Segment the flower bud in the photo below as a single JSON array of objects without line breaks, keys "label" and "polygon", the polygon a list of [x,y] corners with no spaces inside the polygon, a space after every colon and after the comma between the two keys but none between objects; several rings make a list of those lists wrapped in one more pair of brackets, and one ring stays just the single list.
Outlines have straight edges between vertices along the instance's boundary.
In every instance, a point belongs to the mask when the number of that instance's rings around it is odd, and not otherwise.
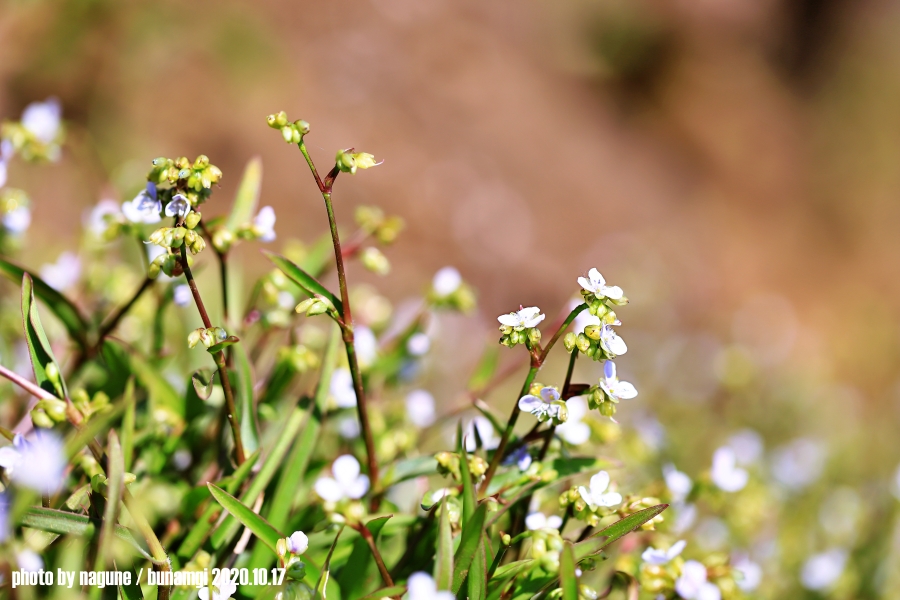
[{"label": "flower bud", "polygon": [[213,245],[218,252],[225,252],[229,250],[234,241],[234,235],[229,229],[220,228],[215,231],[212,236],[212,241]]},{"label": "flower bud", "polygon": [[310,129],[310,124],[304,120],[301,119],[294,121],[293,125],[295,129],[299,132],[302,137],[309,133]]},{"label": "flower bud", "polygon": [[277,128],[282,128],[288,124],[288,119],[287,115],[285,111],[279,111],[279,112],[269,117],[272,119],[270,126]]},{"label": "flower bud", "polygon": [[616,412],[616,405],[611,402],[604,402],[599,405],[599,410],[602,415],[611,418]]},{"label": "flower bud", "polygon": [[302,313],[307,311],[314,303],[318,301],[316,298],[309,298],[305,300],[296,305],[295,310],[298,313]]},{"label": "flower bud", "polygon": [[576,346],[581,352],[586,353],[590,346],[590,339],[583,334],[579,334],[576,338]]},{"label": "flower bud", "polygon": [[379,275],[387,275],[390,270],[390,264],[388,260],[381,251],[374,247],[368,247],[361,253],[360,258],[362,265],[368,270]]},{"label": "flower bud", "polygon": [[36,404],[36,408],[45,411],[52,420],[57,423],[62,422],[66,420],[66,404],[62,400],[50,399],[43,399]]},{"label": "flower bud", "polygon": [[284,139],[286,143],[292,143],[294,129],[288,126],[281,127],[281,132]]},{"label": "flower bud", "polygon": [[536,328],[531,328],[527,330],[527,337],[528,341],[532,347],[536,346],[540,343],[541,337],[541,332]]},{"label": "flower bud", "polygon": [[339,150],[336,155],[335,164],[341,172],[348,172],[354,175],[358,167],[356,161],[352,154],[344,150]]},{"label": "flower bud", "polygon": [[202,251],[206,247],[206,243],[204,239],[200,235],[196,235],[196,237],[189,247],[191,253],[196,255]]},{"label": "flower bud", "polygon": [[507,533],[502,533],[501,536],[501,543],[505,546],[509,546],[511,542],[511,536]]},{"label": "flower bud", "polygon": [[287,542],[285,538],[279,538],[276,543],[276,548],[275,548],[277,556],[281,558],[285,557],[287,553]]},{"label": "flower bud", "polygon": [[44,410],[37,408],[32,409],[30,414],[33,425],[40,428],[49,429],[53,428],[55,424],[54,422]]},{"label": "flower bud", "polygon": [[564,346],[567,351],[571,353],[576,346],[576,336],[573,332],[569,332],[564,336],[563,341]]},{"label": "flower bud", "polygon": [[306,316],[314,316],[318,315],[323,314],[328,311],[328,307],[325,303],[318,299],[314,299],[312,303],[308,308],[306,312]]},{"label": "flower bud", "polygon": [[184,224],[188,229],[193,230],[199,223],[201,219],[201,213],[192,211],[185,218]]},{"label": "flower bud", "polygon": [[584,335],[590,339],[595,341],[600,339],[601,327],[598,325],[589,325],[584,328]]},{"label": "flower bud", "polygon": [[205,329],[199,328],[194,330],[189,334],[188,338],[188,342],[189,348],[193,348],[201,341],[201,337]]}]

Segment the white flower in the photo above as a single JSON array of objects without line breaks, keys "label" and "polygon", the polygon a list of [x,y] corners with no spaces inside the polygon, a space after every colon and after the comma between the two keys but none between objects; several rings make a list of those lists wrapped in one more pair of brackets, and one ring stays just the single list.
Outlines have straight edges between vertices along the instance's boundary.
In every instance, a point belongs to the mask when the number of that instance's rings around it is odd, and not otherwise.
[{"label": "white flower", "polygon": [[44,563],[40,555],[31,549],[26,548],[16,554],[16,561],[19,568],[28,572],[34,572],[42,570],[44,567]]},{"label": "white flower", "polygon": [[162,210],[161,202],[158,200],[155,187],[152,183],[148,183],[145,189],[140,192],[133,200],[122,204],[122,212],[127,220],[133,223],[142,224],[153,224],[161,221],[160,211]]},{"label": "white flower", "polygon": [[688,600],[720,600],[721,593],[718,587],[714,584],[707,581],[707,570],[705,566],[697,561],[692,560],[687,562],[683,565],[681,576],[676,580],[675,589],[681,598]]},{"label": "white flower", "polygon": [[24,233],[29,227],[31,223],[31,211],[27,206],[19,205],[3,215],[2,224],[5,229],[11,233],[16,234]]},{"label": "white flower", "polygon": [[735,556],[731,562],[733,569],[741,574],[740,578],[735,578],[736,585],[743,591],[747,592],[752,591],[758,587],[762,579],[762,570],[759,565],[751,561],[747,555],[740,554]]},{"label": "white flower", "polygon": [[296,306],[297,302],[293,294],[287,291],[282,291],[277,294],[276,301],[279,307],[283,309],[288,311],[292,311]]},{"label": "white flower", "polygon": [[361,474],[359,462],[351,455],[342,455],[336,459],[332,465],[332,477],[325,476],[318,479],[314,486],[316,493],[324,500],[330,502],[337,502],[345,498],[358,499],[364,496],[368,491],[370,482],[368,476]]},{"label": "white flower", "polygon": [[264,242],[270,242],[276,240],[276,234],[274,230],[274,226],[276,221],[276,217],[274,209],[270,206],[263,206],[253,220],[253,230],[260,240]]},{"label": "white flower", "polygon": [[604,364],[604,378],[600,380],[599,385],[604,392],[611,398],[618,400],[625,400],[632,399],[638,395],[637,391],[631,383],[623,381],[619,381],[616,374],[616,367],[613,361],[607,360]]},{"label": "white flower", "polygon": [[230,580],[220,575],[217,579],[211,586],[202,588],[198,592],[198,596],[199,600],[229,600],[233,594],[237,592],[237,587],[235,583]]},{"label": "white flower", "polygon": [[10,532],[9,521],[9,499],[7,493],[0,493],[0,543],[5,542],[8,537]]},{"label": "white flower", "polygon": [[813,483],[820,477],[825,465],[826,454],[821,442],[809,439],[802,438],[793,441],[778,449],[774,453],[771,466],[772,474],[779,483],[792,490],[799,490]]},{"label": "white flower", "polygon": [[370,328],[363,326],[357,326],[354,330],[354,341],[358,363],[361,368],[369,367],[374,362],[377,357],[377,349],[378,343],[375,335]]},{"label": "white flower", "polygon": [[84,227],[92,234],[98,237],[103,235],[106,231],[109,225],[109,221],[108,217],[111,215],[118,215],[120,212],[120,206],[115,200],[109,199],[102,199],[92,208],[88,211],[83,220]]},{"label": "white flower", "polygon": [[309,546],[307,535],[301,531],[295,531],[286,541],[287,549],[293,554],[299,555],[305,553]]},{"label": "white flower", "polygon": [[476,449],[475,431],[477,430],[479,436],[482,442],[482,447],[489,450],[496,448],[499,444],[499,440],[496,435],[493,425],[489,419],[481,415],[477,415],[468,424],[464,434],[465,440],[465,444],[467,452],[474,452]]},{"label": "white flower", "polygon": [[22,126],[30,132],[41,142],[48,144],[55,140],[59,131],[61,120],[61,106],[58,99],[52,97],[43,102],[34,102],[29,104],[22,113],[21,122]]},{"label": "white flower", "polygon": [[663,473],[666,485],[671,493],[674,502],[681,502],[687,497],[691,490],[693,485],[691,478],[686,474],[677,470],[671,463],[663,466]]},{"label": "white flower", "polygon": [[801,582],[806,589],[819,591],[825,590],[835,584],[842,574],[848,557],[846,550],[836,548],[828,551],[811,556],[803,565],[801,573]]},{"label": "white flower", "polygon": [[739,491],[745,487],[749,478],[748,472],[744,469],[737,467],[735,454],[731,448],[724,446],[716,450],[713,457],[713,461],[711,473],[711,478],[714,484],[725,492],[735,492]]},{"label": "white flower", "polygon": [[622,502],[622,496],[616,492],[606,492],[610,482],[610,475],[605,471],[601,471],[591,477],[589,489],[583,486],[579,486],[578,490],[581,497],[592,509],[599,507],[610,507],[618,505]]},{"label": "white flower", "polygon": [[672,531],[675,535],[679,535],[690,529],[695,523],[697,516],[697,509],[695,504],[679,504],[676,508],[676,516],[672,527]]},{"label": "white flower", "polygon": [[361,431],[359,421],[355,415],[348,415],[339,419],[338,424],[338,432],[343,439],[355,439],[359,437]]},{"label": "white flower", "polygon": [[187,197],[181,194],[175,194],[165,208],[165,215],[168,217],[185,217],[191,210],[191,205]]},{"label": "white flower", "polygon": [[[610,358],[614,358],[619,355],[624,355],[627,351],[627,346],[624,341],[612,328],[611,324],[605,323],[601,326],[600,335],[600,345],[606,352]],[[614,324],[620,324],[617,320]]]},{"label": "white flower", "polygon": [[357,403],[356,396],[350,371],[346,368],[339,368],[334,370],[331,378],[329,392],[334,399],[339,408],[348,408],[355,407]]},{"label": "white flower", "polygon": [[503,325],[516,328],[532,328],[537,326],[540,322],[544,320],[545,315],[541,313],[539,307],[530,307],[526,308],[520,308],[520,310],[499,316],[498,321]]},{"label": "white flower", "polygon": [[409,576],[407,583],[408,593],[407,600],[452,600],[456,597],[452,592],[444,590],[438,592],[436,584],[432,576],[424,572],[416,572]]},{"label": "white flower", "polygon": [[58,258],[56,263],[46,264],[41,267],[40,272],[41,278],[50,286],[59,291],[63,291],[68,289],[75,285],[80,277],[82,268],[80,259],[73,253],[67,251],[62,253]]},{"label": "white flower", "polygon": [[413,356],[422,356],[428,352],[431,344],[430,339],[425,333],[419,332],[409,337],[406,344],[406,348],[408,353]]},{"label": "white flower", "polygon": [[63,443],[54,433],[41,431],[34,439],[26,440],[18,433],[14,438],[13,445],[0,448],[0,467],[4,467],[13,482],[46,494],[55,493],[61,486],[67,461],[65,457]]},{"label": "white flower", "polygon": [[569,444],[578,445],[585,443],[590,439],[591,430],[588,424],[581,420],[588,414],[588,407],[584,397],[579,396],[570,398],[566,402],[568,416],[567,420],[557,426],[556,433]]},{"label": "white flower", "polygon": [[174,304],[180,307],[188,306],[191,302],[193,297],[190,287],[185,284],[180,284],[175,287],[173,293],[173,300]]},{"label": "white flower", "polygon": [[523,445],[511,452],[509,456],[503,462],[504,465],[510,465],[514,464],[523,472],[528,470],[533,461],[532,457],[528,449],[527,445]]},{"label": "white flower", "polygon": [[733,451],[736,457],[737,463],[741,465],[747,465],[756,462],[762,455],[764,448],[763,440],[759,433],[751,429],[743,429],[729,437],[727,444]]},{"label": "white flower", "polygon": [[405,403],[408,417],[411,422],[418,427],[423,428],[427,427],[434,423],[436,416],[434,396],[425,390],[418,389],[410,392],[405,399]]},{"label": "white flower", "polygon": [[683,540],[679,540],[669,548],[665,550],[649,547],[642,553],[641,557],[644,562],[654,565],[662,565],[669,562],[681,554],[685,547],[687,542]]},{"label": "white flower", "polygon": [[599,299],[606,298],[613,300],[618,300],[622,298],[624,294],[622,289],[617,286],[606,286],[606,281],[596,268],[590,269],[588,278],[580,277],[577,280],[583,289],[592,293]]},{"label": "white flower", "polygon": [[543,512],[534,512],[527,515],[525,521],[526,528],[533,531],[543,529],[559,529],[563,522],[561,517],[557,515],[552,515],[548,517]]},{"label": "white flower", "polygon": [[553,404],[560,400],[560,396],[559,391],[552,387],[543,387],[540,392],[540,397],[529,394],[522,397],[518,402],[518,406],[521,411],[528,412],[542,420],[549,418],[556,418],[559,416],[560,408],[559,404]]},{"label": "white flower", "polygon": [[0,189],[6,184],[8,176],[7,160],[1,157],[0,158]]},{"label": "white flower", "polygon": [[[591,325],[601,326],[602,322],[598,316],[590,314],[589,310],[583,310],[577,314],[573,322],[573,332],[576,334],[583,333],[586,326]],[[571,301],[569,311],[573,310],[584,302],[580,301],[581,300]]]},{"label": "white flower", "polygon": [[433,278],[432,287],[439,296],[444,297],[453,293],[459,288],[462,283],[462,278],[458,270],[451,266],[446,266],[437,271]]}]

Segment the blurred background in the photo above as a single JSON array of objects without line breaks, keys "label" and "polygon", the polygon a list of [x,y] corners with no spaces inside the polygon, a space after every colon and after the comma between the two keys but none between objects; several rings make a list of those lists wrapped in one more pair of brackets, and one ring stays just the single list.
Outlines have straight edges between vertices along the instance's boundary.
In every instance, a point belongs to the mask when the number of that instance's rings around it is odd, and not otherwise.
[{"label": "blurred background", "polygon": [[[12,163],[9,184],[29,190],[35,221],[21,261],[37,267],[80,240],[83,213],[102,198],[132,199],[155,157],[206,154],[226,175],[204,214],[226,213],[245,162],[259,154],[264,164],[262,202],[277,210],[276,248],[293,237],[312,242],[326,227],[320,199],[298,152],[265,125],[265,116],[280,109],[313,125],[307,144],[323,170],[338,148],[354,147],[386,161],[374,170],[339,177],[335,196],[338,219],[350,229],[354,206],[373,203],[406,219],[407,229],[388,253],[394,271],[378,288],[395,303],[424,291],[437,268],[454,264],[479,291],[478,314],[442,329],[440,371],[465,379],[485,343],[497,338],[495,316],[523,305],[539,305],[552,321],[577,292],[575,278],[595,266],[633,301],[620,315],[630,352],[618,361],[621,377],[635,383],[641,395],[621,416],[651,436],[666,434],[668,455],[691,474],[708,467],[710,451],[735,431],[749,427],[761,432],[767,449],[806,440],[818,448],[815,476],[795,489],[818,485],[821,495],[853,485],[860,519],[889,536],[895,507],[888,495],[900,457],[900,235],[900,4],[883,0],[579,0],[534,1],[410,0],[123,2],[108,0],[9,1],[0,2],[0,116],[15,119],[30,101],[58,96],[69,131],[63,159],[49,168]],[[797,542],[796,560],[836,542],[811,536]],[[250,244],[239,258],[250,268],[265,263]],[[451,380],[434,393],[442,401],[460,393]],[[600,375],[596,365],[578,364],[584,381]],[[513,384],[497,403],[504,413],[513,400]],[[828,510],[845,513],[846,493]],[[376,281],[356,265],[350,277]]]}]

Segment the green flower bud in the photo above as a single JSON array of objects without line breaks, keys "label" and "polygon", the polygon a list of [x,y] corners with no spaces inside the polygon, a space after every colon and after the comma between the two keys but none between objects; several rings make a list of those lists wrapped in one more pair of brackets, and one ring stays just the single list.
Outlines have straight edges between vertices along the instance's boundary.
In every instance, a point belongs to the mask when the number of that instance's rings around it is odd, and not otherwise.
[{"label": "green flower bud", "polygon": [[294,130],[290,126],[285,126],[281,128],[282,136],[287,143],[292,143]]},{"label": "green flower bud", "polygon": [[278,128],[283,127],[288,124],[288,119],[287,115],[285,111],[280,111],[274,115],[275,119],[275,123]]},{"label": "green flower bud", "polygon": [[58,368],[55,363],[51,361],[45,367],[45,371],[46,375],[51,382],[55,385],[59,384],[59,372]]},{"label": "green flower bud", "polygon": [[355,174],[357,167],[356,161],[352,155],[344,150],[339,150],[336,155],[335,164],[341,172],[348,172],[352,174]]},{"label": "green flower bud", "polygon": [[50,399],[43,399],[36,404],[36,408],[45,411],[46,413],[54,422],[59,423],[66,420],[66,404],[62,400]]},{"label": "green flower bud", "polygon": [[287,547],[287,541],[283,538],[279,538],[276,543],[276,553],[279,557],[283,558],[288,554]]},{"label": "green flower bud", "polygon": [[301,120],[295,120],[293,124],[295,129],[299,132],[302,137],[309,133],[310,129],[310,124],[304,120],[300,119]]},{"label": "green flower bud", "polygon": [[599,410],[602,415],[608,417],[613,417],[615,414],[617,409],[615,404],[611,402],[604,402],[599,405]]},{"label": "green flower bud", "polygon": [[201,219],[201,213],[192,211],[185,217],[185,225],[188,229],[193,230],[199,223]]},{"label": "green flower bud", "polygon": [[511,542],[511,536],[507,533],[503,533],[501,536],[501,543],[505,546],[509,546]]},{"label": "green flower bud", "polygon": [[598,325],[589,325],[584,328],[584,335],[590,339],[595,341],[600,339],[601,327]]},{"label": "green flower bud", "polygon": [[291,143],[295,144],[299,144],[302,140],[302,134],[295,127],[291,127],[292,134],[291,139]]},{"label": "green flower bud", "polygon": [[379,275],[387,275],[390,270],[390,264],[388,260],[381,251],[374,247],[369,247],[364,249],[360,256],[361,262],[366,269]]},{"label": "green flower bud", "polygon": [[160,262],[158,262],[155,259],[150,265],[148,269],[148,277],[152,279],[156,279],[159,275],[161,270]]},{"label": "green flower bud", "polygon": [[470,474],[476,478],[480,478],[486,473],[488,465],[481,457],[475,456],[471,456],[468,461]]},{"label": "green flower bud", "polygon": [[39,408],[33,408],[30,414],[33,425],[40,428],[49,429],[54,427],[55,423],[45,411]]},{"label": "green flower bud", "polygon": [[223,228],[220,228],[215,231],[212,236],[212,242],[217,251],[222,252],[228,251],[234,242],[234,236],[231,231]]},{"label": "green flower bud", "polygon": [[318,301],[317,298],[309,298],[299,303],[295,308],[295,311],[298,313],[306,312],[312,305]]},{"label": "green flower bud", "polygon": [[576,338],[576,345],[579,350],[586,354],[591,345],[590,343],[590,339],[583,334],[578,334]]},{"label": "green flower bud", "polygon": [[328,311],[328,307],[325,303],[318,299],[315,299],[311,305],[307,308],[306,315],[309,316],[314,316],[326,313]]},{"label": "green flower bud", "polygon": [[189,348],[193,348],[201,341],[201,337],[205,329],[199,328],[194,330],[189,334],[188,338],[188,342]]},{"label": "green flower bud", "polygon": [[537,346],[540,342],[541,338],[541,332],[536,328],[531,328],[527,330],[527,337],[529,344],[533,347]]},{"label": "green flower bud", "polygon": [[206,247],[206,243],[204,239],[198,234],[190,245],[189,248],[192,254],[196,255],[202,251]]},{"label": "green flower bud", "polygon": [[576,346],[576,336],[573,332],[569,332],[564,336],[563,341],[564,346],[567,351],[571,353]]}]

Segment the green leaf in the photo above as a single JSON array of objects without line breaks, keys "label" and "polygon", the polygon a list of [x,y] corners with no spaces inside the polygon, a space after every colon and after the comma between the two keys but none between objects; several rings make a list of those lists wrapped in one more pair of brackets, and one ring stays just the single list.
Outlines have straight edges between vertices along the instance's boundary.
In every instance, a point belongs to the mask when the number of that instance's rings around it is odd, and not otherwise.
[{"label": "green leaf", "polygon": [[562,600],[579,600],[578,587],[578,582],[576,572],[575,554],[571,542],[565,540],[563,550],[560,556],[559,578],[560,586],[562,590]]},{"label": "green leaf", "polygon": [[162,410],[182,420],[184,416],[184,404],[183,400],[158,368],[151,364],[139,353],[133,349],[126,347],[128,361],[132,372],[142,387],[146,389],[152,410]]},{"label": "green leaf", "polygon": [[368,595],[359,598],[358,600],[382,600],[385,598],[390,598],[404,594],[406,591],[406,587],[402,586],[394,586],[380,589]]},{"label": "green leaf", "polygon": [[235,389],[237,410],[243,444],[247,453],[252,452],[259,448],[259,438],[254,398],[254,379],[251,365],[244,344],[239,344],[234,346],[232,353],[236,383]]},{"label": "green leaf", "polygon": [[386,488],[400,482],[422,476],[433,475],[437,473],[437,462],[433,456],[419,456],[400,460],[393,463],[386,469],[381,480],[381,487]]},{"label": "green leaf", "polygon": [[[87,538],[94,534],[96,526],[87,516],[69,512],[39,507],[29,507],[21,519],[20,524],[26,527],[60,535],[75,535]],[[129,530],[124,527],[117,525],[115,529],[115,536],[127,543],[145,558],[152,561],[151,556],[137,543]]]},{"label": "green leaf", "polygon": [[482,503],[477,509],[467,524],[463,527],[458,548],[454,557],[454,573],[451,591],[455,594],[459,591],[467,576],[475,554],[480,544],[483,531],[487,507],[487,503]]},{"label": "green leaf", "polygon": [[328,299],[335,307],[339,315],[343,315],[342,305],[339,299],[327,289],[311,275],[292,262],[288,259],[280,255],[266,251],[262,252],[281,270],[291,279],[307,292],[311,296],[319,295]]},{"label": "green leaf", "polygon": [[463,508],[462,523],[464,527],[471,518],[475,510],[476,499],[475,492],[470,473],[468,463],[468,455],[463,435],[462,422],[460,421],[457,428],[457,450],[460,461],[460,470],[463,488]]},{"label": "green leaf", "polygon": [[[363,536],[359,534],[353,541],[352,551],[348,559],[335,578],[341,589],[343,595],[349,598],[354,598],[362,594],[366,587],[373,579],[372,575],[380,576],[380,574],[373,573],[375,565],[371,549]],[[371,533],[376,543],[384,527],[392,515],[371,519],[365,526]]]},{"label": "green leaf", "polygon": [[226,338],[222,341],[209,347],[207,351],[212,354],[222,351],[232,345],[237,344],[240,340],[237,336],[231,335]]},{"label": "green leaf", "polygon": [[452,584],[453,570],[453,540],[449,517],[449,512],[446,507],[446,494],[441,501],[438,535],[436,541],[436,559],[434,569],[434,577],[436,584],[438,590],[449,590]]},{"label": "green leaf", "polygon": [[[33,282],[30,275],[26,273],[22,278],[22,314],[25,336],[36,383],[40,387],[51,394],[59,398],[65,398],[67,394],[65,388],[60,367],[54,356],[49,342],[43,329],[34,299]],[[55,385],[48,374],[47,369],[52,364],[57,374],[55,378],[59,385]]]},{"label": "green leaf", "polygon": [[285,537],[268,523],[265,519],[243,504],[233,496],[209,482],[208,486],[213,496],[219,504],[245,526],[274,552],[276,552],[276,544],[279,539]]},{"label": "green leaf", "polygon": [[318,581],[315,588],[315,597],[323,600],[327,600],[326,592],[327,590],[330,573],[330,562],[344,528],[342,527],[338,531],[332,544],[322,568]]},{"label": "green leaf", "polygon": [[138,577],[133,567],[124,568],[117,565],[116,570],[131,571],[131,581],[130,585],[120,585],[119,588],[120,597],[124,600],[143,600],[144,598],[141,587],[138,581]]},{"label": "green leaf", "polygon": [[637,512],[622,519],[612,524],[575,545],[575,555],[578,562],[589,556],[597,554],[605,548],[655,517],[668,507],[668,504],[661,504]]},{"label": "green leaf", "polygon": [[135,430],[136,408],[136,403],[134,395],[135,383],[133,377],[129,377],[124,394],[123,402],[124,406],[124,414],[122,424],[122,450],[124,466],[124,470],[128,472],[132,466],[133,458]]},{"label": "green leaf", "polygon": [[504,498],[504,501],[495,512],[493,512],[485,527],[490,527],[496,523],[507,511],[527,496],[532,495],[537,487],[546,485],[546,482],[540,481],[532,481],[520,488],[516,496],[512,498]]},{"label": "green leaf", "polygon": [[485,600],[487,593],[487,579],[486,575],[487,567],[487,561],[484,534],[480,538],[480,542],[477,548],[468,574],[467,581],[468,600]]},{"label": "green leaf", "polygon": [[614,461],[606,458],[582,457],[566,457],[562,458],[556,458],[550,461],[544,462],[558,473],[559,478],[567,477],[589,471],[594,471],[600,469],[607,469],[620,465]]},{"label": "green leaf", "polygon": [[214,388],[214,381],[216,372],[208,368],[203,368],[194,372],[191,376],[192,385],[198,397],[203,400],[208,400],[211,395]]},{"label": "green leaf", "polygon": [[87,339],[89,328],[88,322],[81,314],[79,310],[72,302],[33,273],[7,260],[0,257],[0,274],[4,275],[12,282],[17,285],[22,281],[23,277],[27,274],[32,278],[35,295],[60,319],[70,336],[83,351],[88,345]]},{"label": "green leaf", "polygon": [[491,583],[500,582],[510,579],[532,568],[537,562],[533,559],[524,559],[500,566],[495,572],[491,580]]},{"label": "green leaf", "polygon": [[262,172],[262,162],[259,156],[252,158],[247,164],[230,214],[227,221],[226,228],[233,233],[237,232],[241,226],[251,221],[255,214],[260,192]]},{"label": "green leaf", "polygon": [[[124,488],[124,463],[121,446],[115,431],[110,431],[108,437],[107,460],[107,489],[105,506],[94,568],[95,571],[104,571],[113,561],[113,544],[115,537],[115,528],[118,518],[119,508]],[[99,598],[101,593],[100,588],[92,588],[91,593],[93,597]]]},{"label": "green leaf", "polygon": [[468,383],[468,389],[471,391],[478,391],[487,385],[496,372],[499,362],[499,348],[497,344],[491,344],[485,351]]}]

